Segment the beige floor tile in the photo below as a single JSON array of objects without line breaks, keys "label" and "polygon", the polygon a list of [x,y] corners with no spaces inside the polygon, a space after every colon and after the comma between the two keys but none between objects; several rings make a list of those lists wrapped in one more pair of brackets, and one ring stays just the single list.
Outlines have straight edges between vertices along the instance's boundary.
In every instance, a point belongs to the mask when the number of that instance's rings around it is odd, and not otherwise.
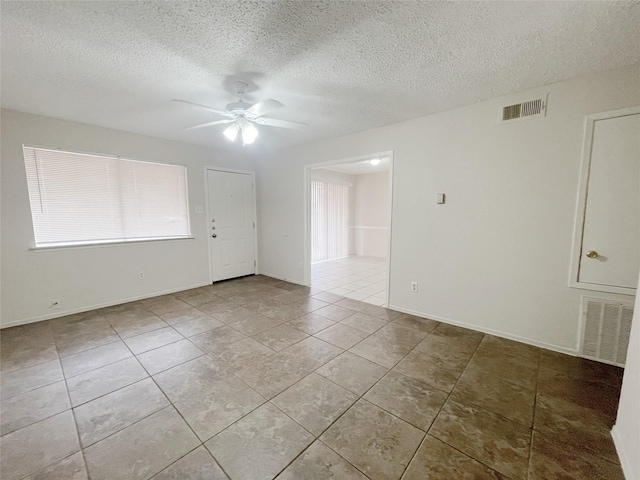
[{"label": "beige floor tile", "polygon": [[388,369],[349,352],[345,352],[317,370],[317,373],[337,384],[358,395],[362,395],[381,378],[387,373]]},{"label": "beige floor tile", "polygon": [[314,335],[315,337],[339,347],[343,349],[347,349],[350,348],[368,336],[368,333],[363,332],[354,328],[352,328],[342,324],[336,324]]},{"label": "beige floor tile", "polygon": [[0,372],[4,374],[14,371],[57,360],[58,354],[53,339],[50,343],[28,347],[23,347],[13,348],[7,345],[11,342],[2,342],[2,346],[0,346]]},{"label": "beige floor tile", "polygon": [[21,394],[2,401],[0,405],[0,434],[5,435],[19,429],[27,426],[71,408],[66,386],[64,380],[56,383]]},{"label": "beige floor tile", "polygon": [[445,405],[428,433],[433,436],[512,479],[525,479],[527,475],[531,434],[531,429],[515,422],[477,407],[465,406],[456,403],[449,400]]},{"label": "beige floor tile", "polygon": [[309,337],[280,352],[284,355],[290,356],[296,359],[300,364],[305,366],[311,370],[315,369],[326,363],[340,354],[343,350],[333,345],[313,337]]},{"label": "beige floor tile", "polygon": [[153,477],[154,480],[228,480],[228,478],[203,445],[196,449],[161,472]]},{"label": "beige floor tile", "polygon": [[492,479],[499,480],[508,478],[435,438],[428,434],[416,455],[411,462],[402,480],[442,480],[446,479],[457,480],[469,480]]},{"label": "beige floor tile", "polygon": [[319,441],[316,441],[288,467],[277,477],[277,480],[367,480],[369,479],[359,471],[352,465],[329,448]]},{"label": "beige floor tile", "polygon": [[332,304],[324,307],[313,312],[314,314],[335,322],[339,322],[345,319],[354,314],[354,311],[337,305],[338,304]]},{"label": "beige floor tile", "polygon": [[533,436],[533,443],[528,478],[532,480],[544,480],[555,478],[582,480],[595,480],[599,479],[624,480],[624,476],[620,466],[617,462],[611,462],[566,445],[560,448],[557,440],[534,431]]},{"label": "beige floor tile", "polygon": [[284,355],[280,353],[270,357],[257,365],[252,365],[234,373],[241,379],[264,397],[269,399],[283,391],[304,377],[313,370],[306,365],[301,363],[297,357]]},{"label": "beige floor tile", "polygon": [[194,398],[210,391],[212,383],[229,375],[228,370],[208,356],[201,356],[158,374],[153,377],[156,382],[170,400],[175,403],[189,397]]},{"label": "beige floor tile", "polygon": [[85,457],[90,475],[93,480],[123,479],[134,480],[146,479],[159,472],[196,447],[200,442],[174,408],[170,406],[153,414],[101,441],[85,449]]},{"label": "beige floor tile", "polygon": [[394,323],[404,326],[420,330],[428,333],[434,330],[439,324],[439,322],[430,319],[407,314],[403,314],[394,320]]},{"label": "beige floor tile", "polygon": [[166,327],[169,325],[159,317],[155,316],[150,316],[152,317],[138,318],[129,319],[131,318],[120,318],[111,321],[111,325],[121,338],[126,338]]},{"label": "beige floor tile", "polygon": [[320,437],[321,441],[327,445],[373,480],[395,480],[399,479],[413,456],[425,434],[424,432],[364,400],[360,400],[352,407]]},{"label": "beige floor tile", "polygon": [[233,323],[233,327],[248,336],[252,336],[274,327],[278,326],[281,322],[275,319],[259,314],[253,314],[255,315],[243,319]]},{"label": "beige floor tile", "polygon": [[223,468],[233,480],[256,480],[273,478],[313,441],[314,437],[268,402],[252,412],[207,442],[206,446]]},{"label": "beige floor tile", "polygon": [[365,339],[349,350],[356,354],[388,368],[391,368],[402,359],[419,343],[421,339],[426,333],[400,326],[392,325],[387,325]]},{"label": "beige floor tile", "polygon": [[204,355],[204,352],[188,340],[184,339],[149,351],[136,356],[150,375],[154,375],[158,373],[190,360]]},{"label": "beige floor tile", "polygon": [[36,365],[19,370],[0,375],[0,395],[2,399],[5,399],[28,392],[47,385],[63,380],[63,375],[59,359]]},{"label": "beige floor tile", "polygon": [[[198,319],[198,318],[209,317],[206,313],[194,307],[188,306],[187,307],[173,312],[166,313],[160,316],[166,323],[170,325],[174,325],[188,321]],[[211,306],[216,305],[220,302],[218,301],[210,305]]]},{"label": "beige floor tile", "polygon": [[279,325],[273,328],[272,328],[253,336],[254,339],[266,346],[278,352],[308,337],[307,334],[299,330],[288,325]]},{"label": "beige floor tile", "polygon": [[118,341],[84,351],[80,353],[68,356],[61,359],[62,366],[65,376],[68,378],[120,361],[133,356],[130,350],[123,341]]},{"label": "beige floor tile", "polygon": [[128,347],[135,355],[184,339],[185,338],[173,328],[169,327],[165,327],[160,329],[132,337],[126,338],[124,341]]},{"label": "beige floor tile", "polygon": [[216,351],[210,355],[219,365],[231,372],[235,372],[248,367],[261,363],[271,356],[275,354],[276,352],[257,341],[252,338],[246,338],[237,342],[222,346]]},{"label": "beige floor tile", "polygon": [[421,429],[427,431],[447,398],[447,394],[420,381],[391,371],[367,392],[364,398],[370,402],[380,407]]},{"label": "beige floor tile", "polygon": [[83,454],[78,452],[43,469],[30,476],[25,478],[25,480],[88,480],[88,476],[85,465]]},{"label": "beige floor tile", "polygon": [[436,355],[414,350],[410,353],[395,366],[395,371],[410,377],[424,382],[446,392],[451,391],[462,372],[464,367],[457,366],[446,359]]},{"label": "beige floor tile", "polygon": [[339,322],[342,324],[357,329],[366,333],[371,334],[377,331],[381,328],[387,325],[386,321],[361,312],[359,312]]},{"label": "beige floor tile", "polygon": [[311,374],[289,388],[272,399],[272,403],[309,431],[315,435],[319,435],[358,399],[356,395],[312,372]]},{"label": "beige floor tile", "polygon": [[312,335],[336,323],[323,317],[317,315],[313,313],[309,313],[288,322],[288,325],[310,335]]},{"label": "beige floor tile", "polygon": [[205,315],[200,317],[185,321],[175,325],[174,326],[177,332],[186,337],[190,337],[222,326],[224,323],[210,316]]},{"label": "beige floor tile", "polygon": [[179,401],[175,402],[175,407],[202,441],[207,440],[265,402],[264,398],[235,376],[229,376],[210,383],[209,389],[199,391],[197,395],[183,395]]},{"label": "beige floor tile", "polygon": [[211,354],[215,354],[220,347],[246,338],[246,335],[227,325],[190,337],[190,341],[207,353]]},{"label": "beige floor tile", "polygon": [[465,372],[459,379],[452,393],[452,399],[459,403],[466,405],[475,405],[520,423],[528,427],[532,427],[535,401],[535,388],[525,387],[491,375],[484,375],[480,376]]},{"label": "beige floor tile", "polygon": [[594,455],[599,456],[612,462],[618,462],[617,453],[610,434],[611,426],[611,418],[595,410],[583,407],[556,397],[548,396],[538,393],[536,401],[534,424],[534,429],[559,440],[563,443],[568,444]]},{"label": "beige floor tile", "polygon": [[82,446],[87,447],[169,405],[168,400],[152,380],[148,378],[138,382],[84,404],[74,409],[74,413]]},{"label": "beige floor tile", "polygon": [[74,407],[82,404],[138,381],[149,375],[135,358],[130,358],[118,362],[71,378],[67,380],[67,385],[72,404]]},{"label": "beige floor tile", "polygon": [[80,450],[73,414],[69,410],[1,437],[0,438],[0,450],[2,454],[0,458],[0,477],[4,480],[16,480],[39,471],[45,467],[59,461]]}]

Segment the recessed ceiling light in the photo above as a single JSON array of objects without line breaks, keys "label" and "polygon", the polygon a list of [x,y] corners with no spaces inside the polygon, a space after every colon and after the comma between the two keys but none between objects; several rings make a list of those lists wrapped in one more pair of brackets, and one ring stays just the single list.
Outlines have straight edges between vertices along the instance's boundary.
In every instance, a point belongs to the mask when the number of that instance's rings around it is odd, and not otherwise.
[{"label": "recessed ceiling light", "polygon": [[373,166],[377,166],[381,161],[379,158],[375,158],[370,160],[369,159],[369,163]]}]

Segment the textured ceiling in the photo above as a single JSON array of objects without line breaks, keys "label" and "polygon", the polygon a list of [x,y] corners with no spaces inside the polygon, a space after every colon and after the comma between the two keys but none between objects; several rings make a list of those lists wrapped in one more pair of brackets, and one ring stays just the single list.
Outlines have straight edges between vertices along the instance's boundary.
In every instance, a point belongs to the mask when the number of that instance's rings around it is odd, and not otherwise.
[{"label": "textured ceiling", "polygon": [[224,140],[221,126],[187,132],[183,128],[217,118],[214,114],[169,101],[176,97],[221,108],[232,100],[232,80],[243,79],[251,85],[246,101],[274,98],[286,105],[272,116],[310,124],[305,131],[261,127],[257,142],[243,151],[257,154],[286,146],[334,137],[389,124],[601,70],[615,68],[640,62],[640,4],[636,2],[552,2],[294,1],[203,1],[23,1],[2,2],[2,107],[187,142],[231,149],[243,149]]}]

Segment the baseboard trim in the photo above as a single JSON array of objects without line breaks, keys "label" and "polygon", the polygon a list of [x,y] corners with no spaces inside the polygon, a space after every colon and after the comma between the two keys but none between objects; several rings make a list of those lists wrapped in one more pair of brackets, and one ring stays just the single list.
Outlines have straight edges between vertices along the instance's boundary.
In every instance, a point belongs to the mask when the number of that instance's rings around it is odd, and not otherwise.
[{"label": "baseboard trim", "polygon": [[613,427],[611,431],[611,435],[617,452],[625,479],[630,480],[640,480],[640,471],[637,476],[632,470],[632,467],[623,445],[622,440],[619,434],[619,431],[616,423]]},{"label": "baseboard trim", "polygon": [[273,278],[291,283],[302,286],[309,286],[301,282],[297,281],[289,278],[261,271],[257,274]]},{"label": "baseboard trim", "polygon": [[416,311],[393,305],[389,305],[388,308],[405,313],[435,320],[440,322],[462,327],[467,328],[484,333],[515,341],[557,352],[574,356],[579,356],[578,350],[545,343],[516,335],[464,322],[456,321],[451,319]]},{"label": "baseboard trim", "polygon": [[7,322],[0,325],[0,329],[29,324],[84,312],[107,307],[154,297],[178,292],[195,288],[206,286],[211,284],[207,282],[184,287],[138,296],[100,304],[62,311],[56,311],[55,313],[43,315],[35,317]]}]

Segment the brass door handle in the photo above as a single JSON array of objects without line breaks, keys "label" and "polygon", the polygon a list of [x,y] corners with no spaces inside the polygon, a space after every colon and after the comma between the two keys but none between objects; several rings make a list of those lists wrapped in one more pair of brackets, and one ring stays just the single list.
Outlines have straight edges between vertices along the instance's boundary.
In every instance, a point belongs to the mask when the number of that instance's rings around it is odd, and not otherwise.
[{"label": "brass door handle", "polygon": [[587,251],[586,254],[587,257],[590,258],[598,258],[598,253],[595,251]]}]

